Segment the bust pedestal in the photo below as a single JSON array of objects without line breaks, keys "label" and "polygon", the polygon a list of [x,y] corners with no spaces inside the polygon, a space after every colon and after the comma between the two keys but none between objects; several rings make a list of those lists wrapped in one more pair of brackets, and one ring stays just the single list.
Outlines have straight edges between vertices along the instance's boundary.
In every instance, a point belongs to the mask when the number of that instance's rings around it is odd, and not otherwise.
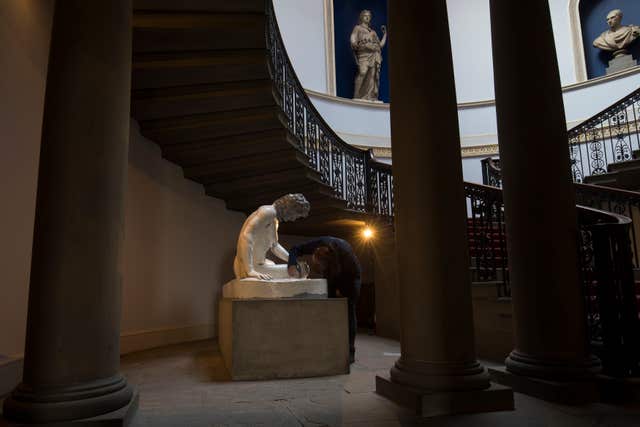
[{"label": "bust pedestal", "polygon": [[609,65],[606,69],[606,73],[607,75],[615,73],[634,66],[638,65],[638,62],[631,56],[633,55],[626,53],[628,54],[623,54],[615,56],[614,58],[609,61]]}]

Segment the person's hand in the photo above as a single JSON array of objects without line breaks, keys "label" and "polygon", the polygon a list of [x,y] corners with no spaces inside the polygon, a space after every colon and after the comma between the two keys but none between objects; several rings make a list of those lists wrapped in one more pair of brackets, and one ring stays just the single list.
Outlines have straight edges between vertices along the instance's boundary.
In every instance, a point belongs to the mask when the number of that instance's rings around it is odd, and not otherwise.
[{"label": "person's hand", "polygon": [[381,32],[382,30],[383,34],[386,34],[387,33],[387,29],[385,25],[382,25],[381,28]]},{"label": "person's hand", "polygon": [[288,273],[290,277],[295,277],[295,278],[299,277],[299,273],[296,266],[294,265],[292,266],[288,266]]},{"label": "person's hand", "polygon": [[260,273],[254,270],[250,271],[247,275],[249,277],[256,278],[262,280],[272,280],[272,277],[268,274],[266,274]]}]

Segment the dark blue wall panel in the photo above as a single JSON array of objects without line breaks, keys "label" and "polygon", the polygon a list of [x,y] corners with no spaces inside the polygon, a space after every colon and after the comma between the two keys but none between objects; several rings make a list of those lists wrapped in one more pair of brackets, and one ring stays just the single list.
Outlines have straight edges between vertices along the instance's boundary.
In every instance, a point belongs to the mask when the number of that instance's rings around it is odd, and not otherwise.
[{"label": "dark blue wall panel", "polygon": [[[387,0],[334,0],[334,28],[336,76],[336,87],[338,96],[346,98],[353,98],[353,89],[354,80],[357,70],[357,66],[350,44],[350,35],[355,25],[357,25],[360,12],[365,9],[372,10],[372,21],[371,25],[377,32],[380,39],[383,37],[380,28],[383,24],[388,27],[387,12]],[[383,61],[381,70],[380,87],[380,99],[385,102],[389,102],[388,53],[390,46],[389,39],[393,36],[389,33],[389,38],[382,52]]]},{"label": "dark blue wall panel", "polygon": [[[622,24],[627,25],[631,24],[640,25],[640,0],[581,0],[579,7],[583,36],[588,77],[592,78],[606,75],[606,68],[611,57],[610,53],[603,52],[599,49],[593,46],[593,40],[598,37],[601,33],[607,30],[606,16],[612,9],[621,9],[624,15]],[[636,40],[632,45],[630,51],[635,59],[640,59],[640,41]]]}]

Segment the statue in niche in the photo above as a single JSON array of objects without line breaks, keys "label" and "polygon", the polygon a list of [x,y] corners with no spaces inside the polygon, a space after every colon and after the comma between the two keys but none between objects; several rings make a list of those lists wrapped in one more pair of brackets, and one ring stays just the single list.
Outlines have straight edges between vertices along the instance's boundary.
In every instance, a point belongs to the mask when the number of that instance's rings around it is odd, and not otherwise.
[{"label": "statue in niche", "polygon": [[278,258],[287,262],[289,257],[288,251],[279,244],[277,230],[280,221],[291,221],[308,216],[310,209],[310,204],[302,194],[288,194],[278,199],[271,205],[262,205],[247,218],[242,227],[239,235],[236,254],[233,267],[236,279],[254,278],[262,280],[285,279],[290,278],[287,268],[287,264],[276,264],[265,257],[269,250]]},{"label": "statue in niche", "polygon": [[382,40],[380,40],[376,31],[370,27],[372,16],[371,10],[362,10],[359,16],[359,22],[354,28],[350,37],[350,42],[358,68],[357,74],[355,78],[353,99],[376,102],[380,102],[379,97],[380,72],[382,61],[382,57],[381,52],[386,43],[387,37],[387,31],[385,26],[380,27],[383,34]]},{"label": "statue in niche", "polygon": [[623,69],[637,65],[637,63],[632,57],[626,48],[640,36],[640,27],[635,25],[622,25],[623,12],[619,9],[615,9],[608,13],[606,18],[609,29],[596,38],[593,43],[594,47],[598,48],[604,51],[613,52],[613,58],[609,63],[607,70],[607,74],[619,71]]}]

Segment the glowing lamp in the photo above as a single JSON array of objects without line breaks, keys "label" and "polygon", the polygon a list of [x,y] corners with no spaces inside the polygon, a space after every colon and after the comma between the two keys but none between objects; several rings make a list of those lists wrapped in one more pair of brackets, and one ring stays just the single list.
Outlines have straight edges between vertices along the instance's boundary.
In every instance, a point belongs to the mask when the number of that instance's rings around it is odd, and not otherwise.
[{"label": "glowing lamp", "polygon": [[368,240],[372,238],[374,234],[374,230],[369,227],[367,227],[362,231],[362,235],[365,240]]}]

